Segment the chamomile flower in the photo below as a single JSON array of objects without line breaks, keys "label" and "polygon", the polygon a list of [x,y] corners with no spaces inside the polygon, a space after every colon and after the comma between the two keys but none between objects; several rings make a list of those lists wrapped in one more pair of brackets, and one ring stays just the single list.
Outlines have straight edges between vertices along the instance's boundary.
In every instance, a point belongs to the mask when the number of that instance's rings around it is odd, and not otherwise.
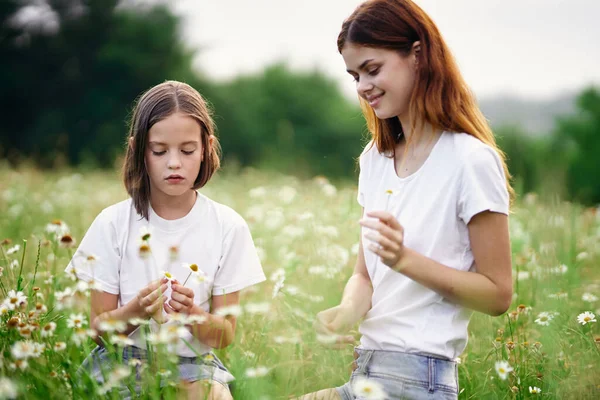
[{"label": "chamomile flower", "polygon": [[6,250],[6,255],[11,255],[17,253],[20,249],[20,245],[17,244],[10,248]]},{"label": "chamomile flower", "polygon": [[358,398],[362,398],[370,400],[382,400],[386,398],[386,394],[381,385],[373,380],[359,376],[352,382],[352,389],[355,394]]},{"label": "chamomile flower", "polygon": [[542,312],[538,314],[537,319],[535,319],[535,323],[536,323],[543,326],[548,326],[553,318],[553,314],[546,312]]},{"label": "chamomile flower", "polygon": [[534,386],[534,387],[529,386],[529,390],[530,394],[540,394],[542,390],[539,388]]},{"label": "chamomile flower", "polygon": [[186,263],[182,264],[182,266],[187,272],[188,270],[188,275],[185,280],[182,286],[186,286],[185,285],[190,277],[190,276],[195,275],[193,276],[198,277],[200,276],[205,277],[205,275],[203,271],[199,268],[197,264],[193,264]]},{"label": "chamomile flower", "polygon": [[501,380],[506,380],[509,373],[513,371],[513,369],[507,361],[503,360],[495,363],[495,368],[498,375]]},{"label": "chamomile flower", "polygon": [[16,384],[8,378],[4,377],[0,377],[0,399],[13,399],[17,397],[18,393],[18,388]]},{"label": "chamomile flower", "polygon": [[224,316],[232,316],[236,317],[242,314],[242,309],[240,305],[229,305],[231,306],[226,306],[219,308],[215,311],[215,315]]},{"label": "chamomile flower", "polygon": [[99,321],[98,327],[101,331],[110,333],[115,332],[123,332],[127,329],[127,325],[124,321],[113,319],[106,319],[100,322]]},{"label": "chamomile flower", "polygon": [[249,378],[255,378],[262,377],[266,376],[269,372],[268,368],[263,366],[259,366],[255,368],[248,368],[245,372],[245,376]]},{"label": "chamomile flower", "polygon": [[138,251],[140,258],[144,259],[148,259],[150,257],[151,253],[151,249],[149,245],[145,242],[141,243],[143,244],[140,244]]},{"label": "chamomile flower", "polygon": [[161,273],[163,277],[167,279],[170,283],[171,282],[176,279],[175,278],[169,271],[162,271]]},{"label": "chamomile flower", "polygon": [[578,315],[577,320],[581,325],[586,325],[587,323],[591,323],[596,322],[595,315],[591,312],[587,311]]},{"label": "chamomile flower", "polygon": [[152,234],[152,230],[147,226],[142,226],[140,229],[139,233],[140,241],[142,242],[146,242],[150,240]]},{"label": "chamomile flower", "polygon": [[11,349],[11,353],[14,358],[18,360],[23,360],[28,358],[33,357],[35,349],[34,342],[26,340],[28,341],[21,341],[14,343]]},{"label": "chamomile flower", "polygon": [[76,241],[73,237],[73,236],[67,233],[67,234],[62,235],[59,240],[59,246],[63,248],[71,248],[75,247]]},{"label": "chamomile flower", "polygon": [[598,297],[591,293],[587,293],[587,292],[582,295],[582,300],[586,302],[596,302],[598,299]]},{"label": "chamomile flower", "polygon": [[109,341],[113,344],[120,347],[133,346],[134,343],[135,342],[126,335],[122,334],[118,334],[110,337]]},{"label": "chamomile flower", "polygon": [[64,350],[67,348],[67,344],[64,342],[56,342],[54,346],[54,350],[57,352],[59,352]]},{"label": "chamomile flower", "polygon": [[67,321],[67,327],[72,328],[80,329],[81,328],[85,325],[87,325],[87,321],[84,316],[83,314],[71,314],[68,320]]},{"label": "chamomile flower", "polygon": [[4,303],[10,310],[14,310],[19,307],[23,305],[27,304],[27,298],[24,294],[24,293],[20,291],[10,290],[7,297],[4,302]]},{"label": "chamomile flower", "polygon": [[267,314],[270,310],[270,303],[264,302],[262,303],[249,303],[245,305],[245,309],[248,313],[253,314]]}]

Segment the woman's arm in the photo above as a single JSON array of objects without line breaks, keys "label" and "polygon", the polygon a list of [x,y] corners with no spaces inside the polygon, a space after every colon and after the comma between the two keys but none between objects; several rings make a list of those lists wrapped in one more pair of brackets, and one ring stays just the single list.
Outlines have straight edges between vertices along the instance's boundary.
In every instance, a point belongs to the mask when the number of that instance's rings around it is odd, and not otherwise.
[{"label": "woman's arm", "polygon": [[479,213],[472,218],[468,225],[469,236],[476,267],[475,272],[460,271],[441,264],[410,249],[403,247],[403,228],[391,214],[377,211],[367,214],[372,217],[379,218],[380,221],[361,221],[362,225],[378,231],[379,235],[369,234],[368,238],[380,244],[381,248],[371,243],[369,249],[380,256],[386,265],[440,294],[449,300],[469,308],[494,316],[501,315],[509,308],[512,300],[512,279],[511,254],[508,227],[508,217],[504,214],[486,211]]},{"label": "woman's arm", "polygon": [[359,321],[367,314],[371,307],[371,300],[373,292],[372,284],[366,266],[362,241],[362,236],[359,240],[359,250],[353,274],[348,281],[345,287],[341,301],[338,306],[323,311],[316,315],[315,327],[316,331],[325,335],[333,333],[338,333],[346,331]]}]

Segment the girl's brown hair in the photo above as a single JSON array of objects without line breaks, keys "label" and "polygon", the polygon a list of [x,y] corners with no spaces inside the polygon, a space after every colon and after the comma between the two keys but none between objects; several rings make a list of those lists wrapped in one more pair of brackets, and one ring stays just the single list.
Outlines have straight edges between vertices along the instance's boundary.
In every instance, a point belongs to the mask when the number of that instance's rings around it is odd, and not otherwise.
[{"label": "girl's brown hair", "polygon": [[201,139],[203,155],[201,165],[193,186],[194,190],[203,187],[220,167],[220,145],[215,135],[215,128],[210,110],[202,96],[193,88],[187,84],[175,81],[167,81],[153,87],[141,95],[135,105],[130,123],[125,157],[122,170],[125,188],[132,199],[138,213],[148,220],[150,197],[150,183],[145,161],[145,157],[149,131],[154,124],[177,112],[182,113],[196,120],[201,128]]},{"label": "girl's brown hair", "polygon": [[[417,133],[426,123],[434,129],[451,132],[462,132],[472,135],[496,150],[501,159],[507,181],[507,188],[512,199],[515,193],[510,184],[510,175],[507,168],[504,153],[498,148],[494,136],[473,95],[461,75],[457,65],[434,22],[423,10],[410,0],[369,0],[358,6],[348,19],[344,21],[337,43],[340,54],[346,42],[354,44],[397,51],[404,56],[408,56],[415,42],[420,41],[420,51],[416,54],[418,67],[417,75],[409,105],[409,116],[412,126]],[[374,143],[380,152],[393,154],[397,138],[403,129],[397,117],[382,120],[377,117],[374,111],[364,99],[360,99],[361,107]]]}]

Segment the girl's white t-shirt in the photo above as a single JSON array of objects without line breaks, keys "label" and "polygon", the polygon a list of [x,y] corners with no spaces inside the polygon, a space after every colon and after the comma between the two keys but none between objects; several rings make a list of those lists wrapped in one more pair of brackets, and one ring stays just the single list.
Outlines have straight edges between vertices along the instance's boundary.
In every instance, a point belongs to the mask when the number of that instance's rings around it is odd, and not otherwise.
[{"label": "girl's white t-shirt", "polygon": [[[476,267],[470,245],[467,225],[474,215],[487,210],[509,215],[509,198],[504,171],[498,154],[494,149],[469,134],[443,132],[424,163],[413,175],[401,179],[396,175],[394,158],[379,153],[375,145],[368,144],[360,158],[360,171],[358,189],[358,201],[366,211],[386,210],[392,213],[404,228],[404,245],[409,248],[446,266],[463,271],[474,271]],[[364,237],[367,229],[362,229],[366,265],[373,285],[372,306],[360,326],[362,348],[428,354],[454,359],[464,351],[467,341],[467,329],[471,311],[449,301],[432,290],[389,268],[365,245],[370,241]]]},{"label": "girl's white t-shirt", "polygon": [[[226,295],[266,280],[248,227],[243,218],[232,209],[198,193],[195,205],[185,217],[174,220],[166,220],[158,216],[150,207],[148,220],[141,217],[136,211],[131,198],[104,209],[96,218],[88,230],[66,271],[70,272],[74,268],[78,278],[88,282],[92,280],[104,291],[119,296],[119,304],[124,305],[133,299],[142,288],[162,276],[162,271],[169,271],[182,285],[191,271],[181,264],[197,264],[208,279],[203,282],[191,275],[185,286],[194,289],[194,302],[209,312],[211,295]],[[200,355],[212,351],[210,347],[200,342],[189,332],[184,338]],[[140,257],[141,236],[150,231],[149,245],[152,253],[146,258]],[[179,356],[193,357],[197,355],[180,339],[176,351]],[[141,330],[137,329],[129,335],[136,347],[146,348],[141,334]],[[178,260],[172,261],[170,250],[171,246],[177,246]],[[86,259],[91,255],[96,259],[92,263]],[[164,295],[170,298],[170,286]],[[152,320],[153,330],[159,326]],[[172,321],[166,324],[176,324]]]}]

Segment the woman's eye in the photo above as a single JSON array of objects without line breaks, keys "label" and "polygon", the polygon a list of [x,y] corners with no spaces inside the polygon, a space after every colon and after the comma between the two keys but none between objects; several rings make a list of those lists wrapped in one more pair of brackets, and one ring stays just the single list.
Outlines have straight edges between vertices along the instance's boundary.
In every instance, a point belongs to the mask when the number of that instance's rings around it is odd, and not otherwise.
[{"label": "woman's eye", "polygon": [[162,151],[156,152],[158,151],[152,151],[152,154],[156,156],[160,156],[165,154],[166,152],[167,151]]},{"label": "woman's eye", "polygon": [[192,155],[195,151],[196,150],[185,151],[187,150],[182,150],[182,154],[183,153],[186,155]]},{"label": "woman's eye", "polygon": [[375,74],[376,76],[379,71],[379,68],[375,68],[373,69],[368,72],[370,76],[371,75],[374,76]]}]

